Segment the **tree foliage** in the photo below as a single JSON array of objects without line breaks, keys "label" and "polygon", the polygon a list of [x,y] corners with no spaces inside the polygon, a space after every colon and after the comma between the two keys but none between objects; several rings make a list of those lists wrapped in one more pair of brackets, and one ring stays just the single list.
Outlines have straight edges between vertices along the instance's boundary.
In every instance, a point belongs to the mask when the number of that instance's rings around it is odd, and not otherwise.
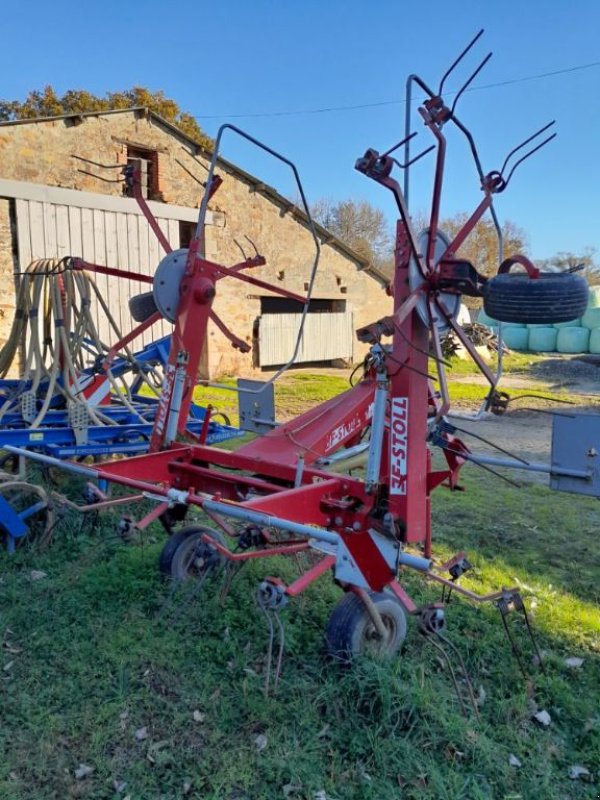
[{"label": "tree foliage", "polygon": [[[390,276],[393,271],[393,259],[394,241],[389,224],[383,212],[366,201],[344,200],[336,203],[328,199],[321,199],[310,209],[315,219],[364,258]],[[495,274],[499,265],[498,239],[492,220],[485,219],[479,221],[456,255],[470,261],[481,274],[488,276]],[[524,231],[511,221],[506,221],[501,227],[504,243],[504,257],[519,252],[524,254],[527,250],[527,237]],[[461,213],[440,222],[440,229],[452,240],[467,221],[469,214]],[[413,227],[417,234],[428,227],[428,221],[424,214],[416,213],[412,219]]]},{"label": "tree foliage", "polygon": [[6,121],[57,116],[65,114],[73,114],[114,110],[123,110],[134,107],[146,107],[178,127],[186,135],[201,145],[210,149],[214,143],[202,130],[192,115],[181,110],[175,100],[166,97],[162,91],[153,92],[144,87],[137,86],[118,92],[108,92],[101,97],[83,90],[69,90],[59,97],[51,85],[47,85],[42,91],[31,90],[23,102],[17,101],[0,100],[0,121]]},{"label": "tree foliage", "polygon": [[[497,233],[492,219],[485,218],[480,220],[455,255],[470,261],[480,274],[490,277],[497,272],[499,265],[499,247]],[[528,244],[526,232],[508,219],[501,226],[503,241],[503,258],[519,253],[526,254],[528,249]],[[459,213],[452,217],[444,219],[440,224],[440,229],[452,240],[458,233],[468,218],[468,213]]]},{"label": "tree foliage", "polygon": [[316,220],[356,252],[360,256],[379,269],[389,273],[393,260],[393,240],[389,225],[383,212],[366,201],[343,200],[336,203],[329,199],[320,199],[311,208],[311,213]]},{"label": "tree foliage", "polygon": [[545,270],[568,271],[579,267],[583,267],[580,273],[586,278],[589,284],[594,285],[600,284],[600,265],[596,259],[596,249],[591,247],[586,247],[582,253],[576,254],[569,251],[560,251],[550,258],[538,261],[537,266]]}]

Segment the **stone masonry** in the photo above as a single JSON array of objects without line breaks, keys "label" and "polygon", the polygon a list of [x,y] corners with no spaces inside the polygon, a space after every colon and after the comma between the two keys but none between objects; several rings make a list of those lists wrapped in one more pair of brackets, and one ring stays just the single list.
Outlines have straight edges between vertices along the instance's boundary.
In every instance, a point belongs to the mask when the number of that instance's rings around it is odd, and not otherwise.
[{"label": "stone masonry", "polygon": [[[121,183],[107,183],[80,170],[114,178],[118,170],[101,169],[80,159],[106,165],[126,162],[129,147],[156,152],[158,169],[151,199],[188,207],[198,207],[210,155],[169,124],[144,109],[0,124],[0,178],[119,196],[124,191]],[[301,212],[288,201],[254,177],[223,161],[217,170],[224,182],[210,203],[214,216],[206,234],[206,258],[227,265],[242,260],[238,244],[248,235],[268,263],[252,273],[303,296],[314,256],[314,244]],[[352,312],[355,329],[390,312],[391,302],[384,290],[384,280],[364,264],[359,257],[332,237],[321,228],[321,262],[312,297],[343,301]],[[215,310],[235,333],[251,342],[253,324],[260,313],[260,296],[268,292],[227,278],[218,284]],[[5,339],[14,314],[16,233],[11,222],[11,200],[0,196],[0,344]],[[240,355],[216,329],[211,326],[206,364],[210,376],[252,372],[252,354]],[[352,359],[355,363],[364,356],[365,348],[355,341]]]}]

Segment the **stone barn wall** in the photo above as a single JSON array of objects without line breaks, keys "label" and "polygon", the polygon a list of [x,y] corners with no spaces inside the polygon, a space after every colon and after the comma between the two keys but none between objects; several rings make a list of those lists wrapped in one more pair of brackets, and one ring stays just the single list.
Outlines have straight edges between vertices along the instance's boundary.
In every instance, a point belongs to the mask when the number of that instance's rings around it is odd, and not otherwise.
[{"label": "stone barn wall", "polygon": [[[137,148],[157,153],[148,198],[187,207],[198,207],[208,165],[208,154],[159,117],[142,110],[0,124],[0,178],[122,197],[123,184],[103,181],[87,172],[114,180],[120,171],[102,168],[88,162],[105,165],[126,163],[128,153]],[[285,198],[228,162],[221,162],[218,171],[224,182],[211,201],[212,218],[206,233],[206,257],[229,266],[243,259],[235,240],[244,243],[247,234],[267,260],[267,265],[253,270],[253,274],[304,296],[314,255],[314,242],[301,214]],[[374,276],[355,255],[320,228],[319,235],[323,240],[319,269],[312,296],[338,302],[352,312],[355,329],[390,312],[391,302],[384,292],[383,281]],[[260,313],[261,298],[269,292],[232,279],[223,279],[218,285],[215,309],[234,333],[251,342],[253,327]],[[14,272],[15,232],[11,229],[10,200],[0,197],[0,342],[5,338],[14,314]],[[240,355],[211,323],[207,364],[210,376],[251,371],[253,365],[252,354]],[[355,341],[351,360],[359,361],[366,348]],[[249,256],[253,251],[246,242],[245,249]]]}]

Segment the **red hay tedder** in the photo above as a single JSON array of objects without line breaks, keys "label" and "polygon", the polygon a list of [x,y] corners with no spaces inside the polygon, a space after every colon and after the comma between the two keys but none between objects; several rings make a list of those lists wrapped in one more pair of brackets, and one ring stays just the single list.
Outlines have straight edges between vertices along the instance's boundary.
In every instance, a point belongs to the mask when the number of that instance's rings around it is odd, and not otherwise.
[{"label": "red hay tedder", "polygon": [[[203,258],[204,219],[209,201],[221,182],[216,173],[221,136],[228,130],[239,134],[293,167],[291,163],[229,124],[219,130],[195,237],[187,251],[168,252],[152,280],[152,292],[133,298],[132,313],[141,323],[128,340],[162,316],[174,323],[170,354],[149,453],[91,468],[57,462],[57,466],[132,489],[134,498],[152,498],[157,506],[135,525],[140,529],[160,518],[170,535],[160,557],[160,570],[178,581],[192,575],[201,582],[216,566],[313,550],[321,557],[289,586],[276,577],[266,577],[259,587],[259,604],[266,613],[273,613],[325,573],[330,573],[345,594],[331,614],[326,637],[329,653],[345,661],[366,649],[385,654],[397,654],[405,638],[408,615],[418,615],[422,632],[444,639],[444,605],[417,606],[402,585],[402,571],[412,569],[469,599],[494,601],[504,614],[511,607],[526,611],[516,590],[503,590],[480,598],[455,582],[469,565],[462,553],[443,566],[433,565],[430,494],[438,485],[454,489],[464,462],[524,467],[522,462],[479,457],[470,452],[446,417],[450,407],[440,341],[452,329],[490,384],[485,409],[501,408],[504,399],[496,389],[499,376],[490,370],[456,321],[461,294],[482,297],[487,313],[499,320],[555,323],[579,316],[586,305],[587,286],[583,278],[571,273],[542,274],[522,254],[499,259],[498,275],[488,279],[456,253],[483,215],[491,211],[499,233],[492,197],[506,188],[519,164],[553,137],[539,141],[548,125],[511,151],[500,170],[484,173],[472,135],[456,115],[457,102],[488,58],[479,65],[448,107],[442,96],[446,79],[482,34],[478,34],[445,74],[436,92],[414,74],[408,81],[407,130],[404,139],[382,154],[370,148],[356,163],[356,170],[390,190],[399,210],[392,286],[393,313],[356,332],[360,340],[371,345],[362,379],[356,386],[231,452],[202,444],[181,442],[210,318],[236,347],[247,348],[216,315],[212,306],[220,279],[239,280],[308,304],[310,296],[300,298],[248,273],[266,262],[259,254],[230,267]],[[446,158],[446,127],[455,127],[466,137],[480,181],[483,198],[452,242],[438,229]],[[402,189],[395,174],[435,150],[435,172],[428,228],[416,233],[407,209],[408,179]],[[418,111],[434,145],[411,159],[410,94],[415,84],[425,97]],[[243,389],[250,408],[259,409],[272,384],[248,383]],[[364,450],[364,478],[339,473],[340,466]],[[74,258],[70,266],[140,280],[140,274],[91,265]],[[191,505],[200,507],[212,524],[179,527]],[[551,474],[589,481],[586,469],[548,470]],[[433,468],[430,445],[441,447],[446,460],[443,468]],[[300,194],[318,252],[319,246],[299,179]],[[119,503],[98,494],[96,509]],[[394,156],[401,146],[405,155],[402,163]],[[38,460],[54,463],[52,458],[34,455]],[[126,176],[135,185],[135,169]],[[436,376],[428,371],[434,361]]]}]

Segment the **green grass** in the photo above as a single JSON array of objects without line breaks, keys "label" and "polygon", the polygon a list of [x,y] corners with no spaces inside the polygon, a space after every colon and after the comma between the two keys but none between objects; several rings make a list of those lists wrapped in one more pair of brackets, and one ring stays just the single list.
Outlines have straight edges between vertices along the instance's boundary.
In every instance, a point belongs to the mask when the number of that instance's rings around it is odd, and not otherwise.
[{"label": "green grass", "polygon": [[[343,373],[319,374],[292,371],[284,374],[275,384],[275,396],[276,416],[278,420],[285,419],[295,416],[324,401],[350,388],[349,380]],[[198,386],[194,391],[194,402],[204,405],[212,404],[216,412],[224,412],[234,425],[238,423],[238,401],[236,392],[212,386]],[[235,378],[225,378],[218,381],[222,385],[234,387],[236,383]]]},{"label": "green grass", "polygon": [[[329,374],[292,371],[284,374],[275,384],[276,418],[280,421],[289,419],[350,388],[347,375],[334,372]],[[487,396],[488,385],[467,381],[468,376],[477,374],[472,362],[453,358],[448,373],[448,387],[452,403],[456,405],[477,407]],[[212,404],[216,413],[225,413],[233,425],[238,424],[237,393],[226,389],[208,386],[195,388],[194,401],[203,405]],[[510,388],[508,392],[516,407],[528,406],[535,407],[546,407],[555,402],[572,401],[572,393],[545,390],[542,385],[541,389],[530,390]],[[506,374],[526,372],[528,365],[542,358],[534,355],[513,354],[505,359]],[[235,378],[225,378],[218,383],[235,387]],[[434,362],[430,366],[430,374],[436,375]],[[517,401],[521,397],[526,398],[526,402]]]},{"label": "green grass", "polygon": [[[319,790],[338,800],[432,799],[557,800],[598,797],[594,784],[568,780],[568,766],[581,763],[591,771],[600,769],[600,715],[598,705],[600,663],[598,501],[554,494],[537,485],[518,491],[473,468],[463,474],[467,492],[437,491],[434,496],[434,536],[440,558],[465,548],[475,566],[463,583],[480,591],[520,584],[532,610],[532,621],[546,658],[546,674],[535,672],[521,619],[510,619],[532,673],[526,681],[520,674],[505,641],[499,615],[492,607],[473,607],[456,600],[446,609],[450,636],[464,656],[477,692],[486,692],[480,719],[461,717],[448,673],[412,623],[403,656],[386,666],[365,660],[347,671],[326,662],[322,648],[323,630],[339,592],[326,577],[282,612],[287,636],[284,669],[278,693],[265,700],[263,691],[267,630],[253,598],[259,581],[267,573],[290,579],[297,573],[293,560],[254,563],[239,574],[224,605],[218,599],[219,582],[208,584],[196,599],[179,597],[172,608],[182,616],[177,620],[156,616],[169,591],[157,574],[156,560],[165,536],[153,526],[138,544],[124,545],[112,535],[117,518],[106,513],[94,530],[79,531],[80,519],[65,518],[49,551],[0,557],[0,796],[5,800],[87,798],[117,798],[112,782],[124,780],[131,800],[191,797],[224,800],[312,799]],[[439,594],[414,574],[406,575],[406,584],[420,603],[435,600]],[[551,713],[552,726],[542,730],[531,718],[531,702]],[[581,669],[568,669],[563,660],[570,655],[585,658]],[[78,782],[73,773],[82,762],[95,772]],[[31,569],[45,570],[48,578],[32,583]],[[507,763],[511,752],[523,762],[518,770]],[[134,731],[146,726],[148,737],[138,742]],[[266,735],[266,749],[257,750],[256,736]]]},{"label": "green grass", "polygon": [[[503,357],[503,374],[527,374],[531,366],[542,361],[547,360],[548,356],[530,353],[521,353],[513,352]],[[473,362],[470,358],[462,358],[454,357],[449,360],[450,366],[449,375],[469,375],[480,374]],[[495,355],[488,363],[493,372],[496,368],[496,359]],[[435,373],[435,362],[431,362],[430,367]]]},{"label": "green grass", "polygon": [[[268,574],[291,580],[299,573],[293,559],[251,563],[238,575],[224,604],[219,601],[220,580],[205,585],[199,596],[175,595],[166,615],[158,613],[170,594],[155,566],[165,536],[156,524],[138,541],[126,546],[114,534],[119,515],[105,512],[96,523],[68,515],[59,525],[52,548],[42,553],[0,554],[0,799],[5,800],[64,800],[68,798],[151,800],[191,797],[212,800],[312,800],[321,789],[330,800],[590,800],[599,796],[595,784],[568,779],[569,765],[580,764],[596,774],[600,768],[600,659],[598,501],[552,493],[537,484],[517,490],[469,466],[462,473],[467,492],[436,491],[433,498],[434,541],[440,561],[465,548],[474,567],[462,583],[480,592],[517,584],[525,595],[546,664],[545,675],[534,670],[522,620],[515,615],[509,621],[523,647],[530,676],[523,679],[511,655],[497,610],[453,600],[446,610],[450,637],[463,654],[477,693],[484,698],[480,719],[461,717],[450,677],[433,647],[418,635],[414,619],[401,657],[389,665],[363,660],[347,671],[325,661],[322,634],[340,593],[326,576],[283,611],[287,647],[279,692],[263,697],[267,628],[254,600],[259,581]],[[278,414],[287,417],[348,388],[345,377],[290,372],[277,387]],[[234,416],[235,393],[211,388],[197,390],[199,398]],[[440,599],[435,588],[409,572],[402,580],[419,604]],[[451,381],[451,391],[473,403],[482,398],[485,387]],[[533,702],[552,716],[551,727],[542,730],[531,718]],[[73,776],[80,762],[95,770],[82,781]],[[584,658],[583,667],[571,670],[564,662],[570,655]],[[46,571],[47,578],[32,583],[31,569]],[[520,770],[508,765],[511,752],[523,762]],[[264,735],[268,745],[259,752],[255,738]],[[135,731],[145,726],[148,738],[137,740]],[[113,789],[115,780],[128,784],[120,794]]]}]

